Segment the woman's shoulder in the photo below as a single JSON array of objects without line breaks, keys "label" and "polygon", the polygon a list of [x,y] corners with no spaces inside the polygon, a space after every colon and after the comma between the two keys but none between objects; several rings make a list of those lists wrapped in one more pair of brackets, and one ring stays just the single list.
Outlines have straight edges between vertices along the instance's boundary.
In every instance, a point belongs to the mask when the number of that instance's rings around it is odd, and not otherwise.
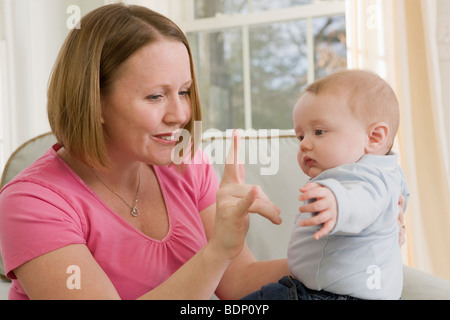
[{"label": "woman's shoulder", "polygon": [[3,193],[11,194],[15,190],[20,190],[21,195],[36,191],[43,188],[57,193],[62,193],[70,187],[71,189],[76,185],[76,175],[73,174],[65,162],[58,156],[56,147],[54,146],[32,164],[21,172],[8,183],[0,192],[0,198]]}]

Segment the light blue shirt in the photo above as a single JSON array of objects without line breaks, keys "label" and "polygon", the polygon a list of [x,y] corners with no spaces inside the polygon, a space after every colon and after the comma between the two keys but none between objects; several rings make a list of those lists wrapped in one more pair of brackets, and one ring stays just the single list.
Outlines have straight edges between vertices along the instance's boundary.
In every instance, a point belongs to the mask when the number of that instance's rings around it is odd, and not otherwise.
[{"label": "light blue shirt", "polygon": [[288,263],[291,273],[308,288],[319,291],[323,290],[343,295],[348,295],[363,299],[384,299],[395,300],[401,297],[403,282],[401,250],[398,241],[399,231],[397,222],[399,213],[398,201],[402,194],[407,204],[409,193],[404,173],[397,163],[398,156],[393,153],[386,156],[365,155],[358,163],[346,165],[326,171],[311,181],[325,186],[332,190],[337,200],[338,214],[337,224],[330,234],[318,240],[314,240],[313,235],[320,227],[300,227],[300,221],[310,218],[312,214],[298,214],[288,250]]}]

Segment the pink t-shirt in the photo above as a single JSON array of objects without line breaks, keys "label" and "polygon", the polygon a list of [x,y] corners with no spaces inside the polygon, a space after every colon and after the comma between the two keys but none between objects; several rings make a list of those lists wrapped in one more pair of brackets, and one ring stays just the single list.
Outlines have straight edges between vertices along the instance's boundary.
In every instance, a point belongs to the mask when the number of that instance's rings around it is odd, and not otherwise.
[{"label": "pink t-shirt", "polygon": [[[132,226],[107,206],[74,172],[56,153],[59,145],[56,145],[41,158],[19,175],[0,192],[0,246],[7,276],[13,280],[9,295],[9,299],[29,299],[14,274],[13,270],[31,259],[71,244],[86,244],[93,256],[111,280],[122,299],[134,299],[157,287],[201,249],[207,242],[204,229],[199,212],[215,203],[215,198],[219,183],[217,175],[212,166],[206,163],[188,165],[186,170],[181,173],[174,167],[154,167],[167,208],[170,226],[167,236],[161,241],[150,238]],[[204,157],[199,149],[197,156]]]}]

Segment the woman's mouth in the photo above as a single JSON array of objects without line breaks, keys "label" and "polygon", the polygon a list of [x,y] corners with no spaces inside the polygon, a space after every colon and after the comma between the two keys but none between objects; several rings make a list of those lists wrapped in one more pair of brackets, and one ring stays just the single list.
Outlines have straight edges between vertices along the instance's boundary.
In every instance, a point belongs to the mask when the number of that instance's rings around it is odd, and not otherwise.
[{"label": "woman's mouth", "polygon": [[165,134],[154,135],[153,138],[154,138],[159,142],[168,145],[175,145],[178,141],[180,136],[173,133],[163,133]]},{"label": "woman's mouth", "polygon": [[171,141],[175,141],[175,136],[173,135],[169,136],[160,136],[159,138],[164,140]]}]

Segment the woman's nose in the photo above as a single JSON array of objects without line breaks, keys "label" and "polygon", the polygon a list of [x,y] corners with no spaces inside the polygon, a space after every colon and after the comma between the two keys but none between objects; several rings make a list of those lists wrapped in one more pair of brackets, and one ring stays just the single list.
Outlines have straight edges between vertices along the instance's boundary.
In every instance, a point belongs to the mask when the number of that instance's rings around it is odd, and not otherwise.
[{"label": "woman's nose", "polygon": [[168,123],[183,124],[187,122],[190,115],[190,105],[185,97],[181,97],[177,95],[178,96],[174,97],[168,105],[165,117],[165,121]]}]

